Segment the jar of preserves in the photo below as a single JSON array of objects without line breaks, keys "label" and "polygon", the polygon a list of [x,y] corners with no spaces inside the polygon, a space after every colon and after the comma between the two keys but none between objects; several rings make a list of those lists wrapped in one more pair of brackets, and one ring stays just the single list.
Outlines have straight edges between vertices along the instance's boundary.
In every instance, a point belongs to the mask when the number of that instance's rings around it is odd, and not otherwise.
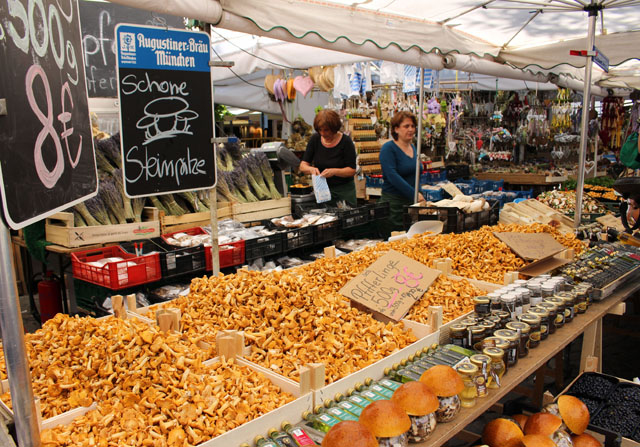
[{"label": "jar of preserves", "polygon": [[555,333],[556,329],[556,324],[558,317],[558,309],[556,305],[548,301],[544,301],[538,305],[538,308],[542,308],[546,310],[549,314],[549,334]]},{"label": "jar of preserves", "polygon": [[463,347],[467,347],[466,340],[467,339],[466,332],[467,327],[462,324],[453,324],[450,328],[450,342],[455,345]]},{"label": "jar of preserves", "polygon": [[485,319],[479,323],[479,326],[482,326],[485,330],[485,335],[487,334],[491,334],[496,330],[498,329],[495,322]]},{"label": "jar of preserves", "polygon": [[460,399],[460,403],[462,407],[470,408],[476,405],[477,391],[475,380],[475,378],[478,374],[478,367],[470,363],[463,363],[456,368],[463,381],[465,387],[459,395]]},{"label": "jar of preserves", "polygon": [[501,321],[500,317],[494,314],[493,314],[486,316],[484,319],[485,322],[492,322],[497,327],[494,329],[498,329],[499,324],[500,326]]},{"label": "jar of preserves", "polygon": [[475,326],[471,326],[467,328],[468,346],[471,348],[477,343],[482,341],[485,336],[485,328],[476,324]]},{"label": "jar of preserves", "polygon": [[514,366],[517,362],[518,358],[518,351],[520,339],[517,333],[511,330],[507,329],[502,329],[494,332],[495,336],[504,340],[508,342],[509,344],[508,348],[505,351],[505,357],[507,366],[510,367]]},{"label": "jar of preserves", "polygon": [[529,312],[524,314],[520,317],[520,321],[529,325],[530,329],[529,336],[529,348],[533,349],[539,346],[541,338],[541,317]]},{"label": "jar of preserves", "polygon": [[473,298],[474,304],[474,310],[478,317],[482,318],[485,316],[490,314],[490,299],[486,296],[477,296]]},{"label": "jar of preserves", "polygon": [[496,292],[492,292],[487,295],[490,301],[490,310],[492,311],[497,310],[501,310],[501,302],[500,300],[501,294]]},{"label": "jar of preserves", "polygon": [[499,326],[504,329],[504,325],[509,321],[511,317],[511,313],[501,310],[493,313],[493,314],[501,319]]},{"label": "jar of preserves", "polygon": [[519,335],[519,340],[518,357],[522,358],[527,356],[529,352],[529,341],[530,327],[528,324],[520,321],[513,322],[507,323],[506,328],[510,330],[514,331]]},{"label": "jar of preserves", "polygon": [[557,310],[557,314],[555,319],[555,323],[556,329],[560,328],[560,327],[564,326],[565,320],[565,304],[563,300],[554,296],[549,298],[545,298],[541,304],[544,308],[544,303],[550,303],[556,306]]},{"label": "jar of preserves", "polygon": [[540,341],[544,340],[548,337],[549,333],[550,325],[550,321],[549,310],[537,306],[530,309],[529,313],[534,315],[540,318]]},{"label": "jar of preserves", "polygon": [[575,310],[574,306],[575,302],[575,294],[571,292],[558,292],[554,297],[562,299],[564,301],[565,309],[564,313],[565,319],[565,323],[570,323],[573,319],[575,315]]},{"label": "jar of preserves", "polygon": [[503,360],[505,364],[505,373],[507,369],[508,371],[508,366],[506,362],[506,353],[509,348],[510,344],[507,340],[499,338],[498,339],[495,343],[495,347],[501,349],[503,352]]},{"label": "jar of preserves", "polygon": [[542,299],[548,298],[553,296],[555,292],[555,287],[553,283],[550,283],[546,282],[542,284],[541,289],[541,293]]},{"label": "jar of preserves", "polygon": [[514,318],[516,313],[516,298],[515,294],[510,293],[502,295],[501,299],[502,307],[502,311],[508,313],[510,318]]},{"label": "jar of preserves", "polygon": [[487,387],[491,389],[498,389],[501,385],[501,380],[506,370],[506,366],[504,360],[504,355],[505,353],[503,349],[495,347],[491,347],[483,349],[483,354],[487,356],[491,359],[491,363],[489,367],[489,376],[487,382]]},{"label": "jar of preserves", "polygon": [[522,297],[522,301],[523,313],[528,311],[530,307],[530,303],[531,293],[529,289],[524,287],[522,287],[515,290],[520,293]]},{"label": "jar of preserves", "polygon": [[488,396],[487,382],[491,360],[488,356],[481,354],[477,354],[470,357],[471,364],[477,367],[478,371],[477,375],[474,378],[474,380],[477,392],[477,397],[482,398]]},{"label": "jar of preserves", "polygon": [[576,311],[578,314],[582,314],[586,312],[587,308],[587,294],[585,290],[583,289],[575,289],[576,291]]}]

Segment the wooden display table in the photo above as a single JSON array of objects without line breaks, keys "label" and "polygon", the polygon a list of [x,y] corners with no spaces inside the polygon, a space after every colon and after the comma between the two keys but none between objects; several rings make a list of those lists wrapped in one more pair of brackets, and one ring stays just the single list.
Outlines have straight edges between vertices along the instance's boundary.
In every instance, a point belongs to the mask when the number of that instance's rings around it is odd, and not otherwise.
[{"label": "wooden display table", "polygon": [[547,185],[557,183],[561,183],[567,180],[569,176],[548,176],[544,174],[511,173],[491,172],[480,172],[475,174],[475,177],[479,180],[486,180],[497,181],[504,180],[505,183],[519,185]]},{"label": "wooden display table", "polygon": [[562,351],[566,346],[586,331],[582,357],[593,354],[601,349],[601,345],[596,338],[592,344],[587,341],[589,333],[594,333],[601,324],[601,319],[633,293],[640,289],[640,283],[635,281],[621,287],[605,300],[592,304],[586,313],[579,315],[570,323],[559,329],[540,344],[537,348],[530,350],[529,355],[519,360],[515,366],[509,369],[503,377],[501,389],[490,389],[487,398],[478,398],[476,406],[472,408],[462,408],[458,416],[451,422],[437,425],[435,430],[427,442],[412,445],[422,447],[437,447],[442,446],[450,439],[454,437],[477,418],[487,411],[502,398],[539,369],[545,366],[546,362]]}]

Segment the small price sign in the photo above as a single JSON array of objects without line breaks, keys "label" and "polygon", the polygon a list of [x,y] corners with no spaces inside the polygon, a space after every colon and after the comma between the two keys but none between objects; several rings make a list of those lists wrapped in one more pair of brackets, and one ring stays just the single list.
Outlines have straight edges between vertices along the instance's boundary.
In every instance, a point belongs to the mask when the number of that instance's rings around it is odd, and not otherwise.
[{"label": "small price sign", "polygon": [[419,300],[428,288],[441,273],[439,270],[431,269],[416,261],[398,252],[391,250],[376,261],[363,272],[351,280],[341,289],[340,293],[376,312],[397,321],[401,320],[406,314],[414,303]]}]

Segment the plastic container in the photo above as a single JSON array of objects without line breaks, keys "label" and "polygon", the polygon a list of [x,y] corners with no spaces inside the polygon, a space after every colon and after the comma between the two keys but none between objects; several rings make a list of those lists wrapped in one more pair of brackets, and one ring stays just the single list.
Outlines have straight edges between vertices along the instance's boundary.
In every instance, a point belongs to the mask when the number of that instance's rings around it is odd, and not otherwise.
[{"label": "plastic container", "polygon": [[138,249],[142,250],[140,254],[144,255],[157,251],[159,255],[162,277],[166,278],[204,270],[206,265],[204,246],[186,247],[178,247],[168,244],[161,238],[154,238],[146,241],[134,243],[132,242],[119,244],[125,251],[131,254],[135,254],[136,247],[134,245],[139,245]]},{"label": "plastic container", "polygon": [[[75,278],[105,287],[114,290],[118,290],[159,280],[162,276],[160,264],[160,258],[158,253],[139,256],[128,253],[118,246],[112,246],[72,253],[71,252],[72,270]],[[122,261],[108,262],[101,266],[91,264],[106,258],[122,258]]]},{"label": "plastic container", "polygon": [[285,252],[308,246],[313,245],[314,241],[314,230],[313,226],[309,226],[305,227],[291,229],[281,232],[283,240],[283,251]]},{"label": "plastic container", "polygon": [[375,203],[370,206],[370,220],[375,220],[388,218],[390,214],[390,207],[389,202],[384,202],[380,203]]},{"label": "plastic container", "polygon": [[[238,241],[229,243],[219,246],[219,267],[222,268],[241,265],[245,262],[245,240]],[[209,233],[201,227],[194,227],[194,228],[177,231],[170,233],[164,234],[161,236],[164,242],[168,244],[167,239],[177,233],[184,233],[191,236],[206,234]],[[212,271],[212,263],[211,246],[204,246],[205,264],[205,269],[208,271]]]},{"label": "plastic container", "polygon": [[368,205],[355,208],[347,209],[333,208],[329,208],[327,212],[338,216],[340,220],[342,229],[354,227],[368,223],[370,218],[370,211]]},{"label": "plastic container", "polygon": [[335,221],[322,223],[323,224],[313,225],[314,241],[317,244],[332,241],[338,240],[341,234],[340,221],[336,219]]}]

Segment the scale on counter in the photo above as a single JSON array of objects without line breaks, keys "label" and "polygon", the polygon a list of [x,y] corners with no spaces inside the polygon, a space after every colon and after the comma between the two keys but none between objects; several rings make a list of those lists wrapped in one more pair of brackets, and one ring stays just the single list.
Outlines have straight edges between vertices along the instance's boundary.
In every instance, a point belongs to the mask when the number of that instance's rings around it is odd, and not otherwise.
[{"label": "scale on counter", "polygon": [[267,157],[274,173],[274,182],[277,189],[283,196],[287,196],[286,172],[290,172],[290,168],[283,170],[279,161],[278,152],[281,149],[286,149],[286,145],[280,141],[278,142],[267,142],[262,144],[260,148],[254,148],[250,149],[250,153],[264,153]]}]

